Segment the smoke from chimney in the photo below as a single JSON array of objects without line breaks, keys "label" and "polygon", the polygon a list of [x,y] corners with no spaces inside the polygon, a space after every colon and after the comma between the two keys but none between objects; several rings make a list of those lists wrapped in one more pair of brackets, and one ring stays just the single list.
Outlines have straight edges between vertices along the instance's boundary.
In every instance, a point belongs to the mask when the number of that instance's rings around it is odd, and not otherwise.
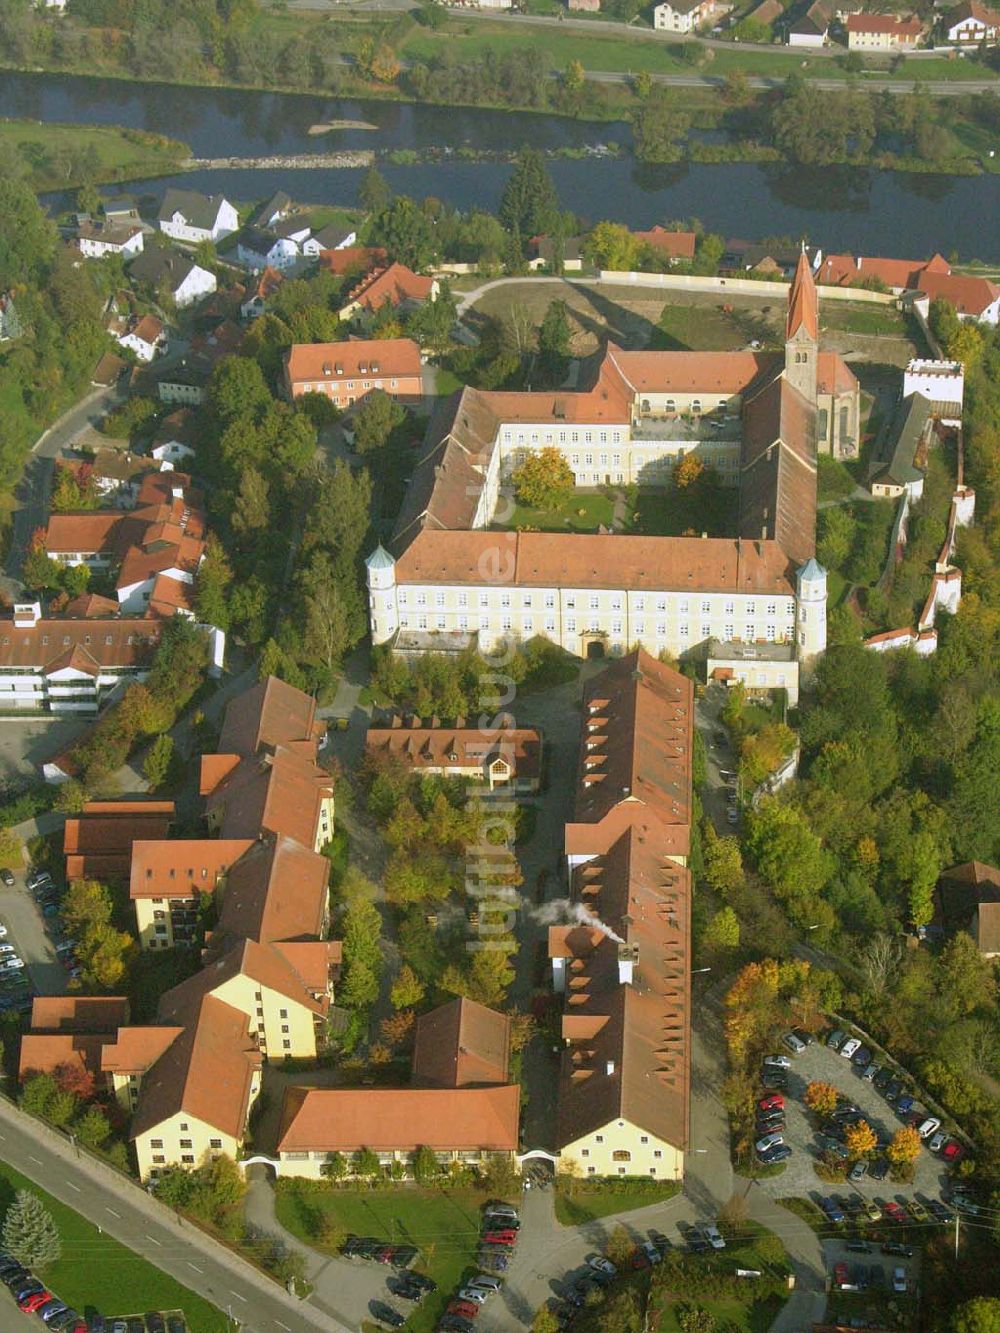
[{"label": "smoke from chimney", "polygon": [[586,927],[595,927],[616,943],[625,944],[624,940],[582,904],[564,898],[555,900],[531,910],[532,917],[542,925],[577,924]]}]

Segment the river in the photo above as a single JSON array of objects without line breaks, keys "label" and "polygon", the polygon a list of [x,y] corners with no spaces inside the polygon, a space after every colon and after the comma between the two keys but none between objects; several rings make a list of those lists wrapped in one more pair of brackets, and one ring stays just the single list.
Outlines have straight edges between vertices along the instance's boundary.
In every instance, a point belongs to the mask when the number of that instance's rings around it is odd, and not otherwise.
[{"label": "river", "polygon": [[[780,235],[803,236],[824,248],[919,258],[936,251],[1000,263],[1000,173],[971,177],[900,173],[845,167],[812,169],[758,164],[642,166],[630,156],[552,160],[549,166],[563,205],[589,222],[604,217],[641,228],[663,220],[698,217],[712,231],[751,238]],[[351,148],[506,151],[526,142],[545,149],[631,142],[626,123],[587,122],[546,115],[221,89],[179,87],[73,76],[5,73],[0,81],[0,116],[50,121],[117,124],[169,134],[190,144],[196,157],[286,155]],[[134,192],[159,195],[169,181],[250,201],[280,187],[304,203],[356,204],[360,170],[231,170],[194,171],[177,177],[132,183]],[[394,190],[418,197],[433,195],[456,207],[494,209],[510,169],[506,163],[448,158],[442,161],[379,166]],[[309,126],[334,120],[367,121],[375,130],[342,130],[310,137]]]}]

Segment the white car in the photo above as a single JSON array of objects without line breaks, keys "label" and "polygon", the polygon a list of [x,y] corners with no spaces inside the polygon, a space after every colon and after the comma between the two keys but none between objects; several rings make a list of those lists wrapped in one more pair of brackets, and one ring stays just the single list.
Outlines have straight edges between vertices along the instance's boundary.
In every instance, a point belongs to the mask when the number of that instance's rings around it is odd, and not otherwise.
[{"label": "white car", "polygon": [[7,970],[22,970],[25,966],[24,961],[19,957],[15,955],[5,956],[0,966],[0,969]]},{"label": "white car", "polygon": [[0,925],[0,939],[6,939],[8,932],[6,926]]},{"label": "white car", "polygon": [[775,1068],[788,1069],[791,1065],[791,1061],[788,1056],[780,1055],[767,1055],[762,1062],[765,1068]]},{"label": "white car", "polygon": [[921,1139],[925,1140],[936,1134],[940,1130],[941,1124],[940,1120],[934,1117],[928,1117],[918,1126],[918,1133]]},{"label": "white car", "polygon": [[594,1256],[587,1260],[588,1266],[611,1277],[617,1276],[617,1268],[611,1261],[601,1256]]},{"label": "white car", "polygon": [[893,1270],[893,1292],[901,1294],[905,1294],[908,1290],[906,1272],[905,1267],[899,1266]]},{"label": "white car", "polygon": [[460,1299],[470,1301],[479,1305],[485,1304],[488,1298],[491,1293],[484,1289],[470,1286],[459,1290],[458,1294]]},{"label": "white car", "polygon": [[739,812],[738,808],[734,806],[730,806],[727,810],[727,821],[733,825],[737,824],[739,819]]},{"label": "white car", "polygon": [[794,1032],[788,1032],[781,1039],[784,1045],[796,1055],[801,1054],[806,1048],[806,1043],[801,1040]]},{"label": "white car", "polygon": [[851,1059],[862,1044],[860,1040],[855,1038],[849,1038],[840,1049],[839,1054],[846,1059]]},{"label": "white car", "polygon": [[0,943],[0,955],[13,955],[16,951],[13,945],[6,943]]},{"label": "white car", "polygon": [[947,1140],[947,1134],[939,1131],[935,1133],[928,1144],[929,1151],[933,1153],[939,1153],[944,1144]]},{"label": "white car", "polygon": [[491,1293],[500,1292],[502,1285],[500,1279],[494,1276],[486,1274],[480,1274],[469,1283],[470,1288],[479,1289]]},{"label": "white car", "polygon": [[722,1249],[726,1248],[726,1243],[715,1224],[707,1224],[704,1228],[704,1235],[709,1242],[713,1249]]}]

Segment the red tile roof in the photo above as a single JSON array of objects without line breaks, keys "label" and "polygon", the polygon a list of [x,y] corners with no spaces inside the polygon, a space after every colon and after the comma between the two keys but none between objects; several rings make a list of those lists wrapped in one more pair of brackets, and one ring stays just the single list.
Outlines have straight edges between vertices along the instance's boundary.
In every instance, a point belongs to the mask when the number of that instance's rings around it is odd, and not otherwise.
[{"label": "red tile roof", "polygon": [[791,339],[801,330],[811,339],[818,340],[819,333],[818,314],[818,300],[816,286],[804,247],[798,260],[789,293],[786,326],[786,339]]},{"label": "red tile roof", "polygon": [[120,1027],[112,1041],[107,1042],[102,1046],[101,1069],[103,1073],[131,1074],[143,1074],[160,1058],[183,1031],[182,1027],[167,1025],[140,1026]]},{"label": "red tile roof", "polygon": [[10,621],[0,621],[0,667],[34,668],[48,675],[70,665],[95,675],[100,667],[141,667],[151,663],[159,638],[159,628],[142,619],[84,620],[54,618],[37,621],[32,627],[17,627]]},{"label": "red tile roof", "polygon": [[411,338],[352,340],[329,343],[294,344],[286,355],[286,374],[291,385],[314,381],[353,379],[362,374],[384,378],[401,377],[421,378],[422,370],[419,347]]},{"label": "red tile roof", "polygon": [[303,740],[317,740],[325,733],[325,723],[315,720],[316,704],[313,697],[272,676],[238,695],[228,703],[217,748],[219,755],[236,754],[244,757],[254,754],[262,747],[268,748]]},{"label": "red tile roof", "polygon": [[136,841],[132,847],[130,898],[197,898],[201,892],[213,893],[222,875],[253,845],[253,838],[216,838],[151,841]]},{"label": "red tile roof", "polygon": [[925,271],[919,275],[915,286],[931,300],[940,299],[948,301],[959,313],[978,318],[1000,298],[1000,287],[986,278],[953,274],[930,273]]},{"label": "red tile roof", "polygon": [[456,999],[420,1016],[417,1022],[411,1074],[415,1084],[452,1088],[480,1085],[504,1084],[509,1076],[511,1018],[464,997]]},{"label": "red tile roof", "polygon": [[540,770],[541,738],[536,729],[499,726],[488,729],[447,727],[429,728],[399,725],[387,728],[368,728],[365,749],[397,757],[416,771],[460,766],[481,768],[499,758],[506,758],[513,768],[513,777],[520,781],[537,779]]},{"label": "red tile roof", "polygon": [[127,997],[66,995],[62,996],[36,996],[33,1001],[30,1026],[33,1031],[87,1032],[105,1032],[127,1022],[129,1014],[129,1002]]},{"label": "red tile roof", "polygon": [[319,255],[319,267],[337,276],[343,276],[360,272],[369,272],[375,265],[384,264],[387,259],[387,252],[379,247],[352,246],[333,250],[320,250]]},{"label": "red tile roof", "polygon": [[438,1151],[459,1150],[517,1151],[520,1089],[515,1085],[481,1088],[437,1089],[390,1088],[338,1089],[291,1087],[286,1091],[277,1145],[279,1153],[298,1151],[351,1152],[359,1149],[412,1151],[423,1145]]},{"label": "red tile roof", "polygon": [[404,265],[395,262],[370,274],[344,298],[345,306],[356,302],[373,312],[387,301],[396,306],[407,301],[420,302],[432,297],[435,279],[415,273]]},{"label": "red tile roof", "polygon": [[689,231],[668,230],[658,224],[648,231],[637,231],[632,234],[640,241],[650,246],[659,253],[671,258],[693,259],[696,245],[696,233]]},{"label": "red tile roof", "polygon": [[219,910],[218,929],[223,935],[248,937],[262,943],[317,937],[321,934],[326,914],[328,893],[329,863],[325,857],[286,837],[273,836],[256,840],[229,870]]},{"label": "red tile roof", "polygon": [[106,1039],[106,1035],[86,1033],[34,1034],[29,1032],[21,1037],[19,1065],[19,1079],[23,1081],[28,1075],[36,1073],[51,1073],[63,1066],[77,1068],[95,1076],[100,1073],[101,1048]]},{"label": "red tile roof", "polygon": [[905,20],[894,14],[875,14],[864,12],[848,15],[845,25],[847,33],[858,32],[882,34],[887,33],[915,38],[923,32],[923,24],[919,18],[913,17]]}]

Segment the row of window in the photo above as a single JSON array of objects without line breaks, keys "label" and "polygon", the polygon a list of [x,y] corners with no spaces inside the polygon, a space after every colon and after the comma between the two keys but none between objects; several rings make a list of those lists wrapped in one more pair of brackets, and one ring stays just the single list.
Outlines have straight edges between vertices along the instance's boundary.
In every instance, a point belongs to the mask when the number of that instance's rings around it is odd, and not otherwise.
[{"label": "row of window", "polygon": [[[754,643],[761,638],[770,643],[778,642],[777,627],[772,621],[765,625],[762,637],[754,624],[745,624],[743,636],[738,640],[735,624],[724,624],[723,639],[727,642],[742,641]],[[578,623],[575,618],[568,618],[565,622],[564,632],[569,635],[578,633],[606,633],[619,638],[624,634],[624,623],[620,620],[612,621],[607,628],[595,619]],[[405,629],[447,631],[449,619],[444,615],[433,616],[433,627],[429,615],[419,614],[414,625],[408,615],[400,616],[400,628]],[[534,617],[521,615],[519,622],[519,633],[530,635],[536,633]],[[648,634],[645,621],[633,621],[630,633],[637,639],[642,639]],[[473,627],[468,616],[460,614],[457,618],[457,630],[467,634]],[[491,617],[487,615],[479,617],[475,628],[482,632],[491,630],[494,626]],[[514,632],[513,616],[505,615],[500,617],[500,632]],[[657,623],[649,631],[658,639],[667,639],[667,624]],[[550,635],[557,633],[555,618],[546,618],[543,623],[543,632]],[[677,636],[681,639],[690,639],[690,625],[686,621],[677,627]],[[700,641],[713,637],[712,625],[703,622],[700,626]]]},{"label": "row of window", "polygon": [[[505,589],[498,592],[479,591],[474,600],[479,608],[485,609],[498,602],[500,609],[509,609],[515,603],[528,610],[538,605],[535,598],[541,598],[541,604],[545,610],[556,609],[556,594],[552,592],[537,594],[525,591],[517,594]],[[585,597],[572,591],[563,595],[562,605],[565,610],[577,610],[577,601],[586,601],[591,612],[602,609],[602,600],[606,598],[610,611],[624,610],[625,594],[618,592],[607,594],[590,593]],[[778,614],[778,603],[773,600],[758,604],[757,599],[745,599],[742,610],[745,617],[755,617],[761,613],[772,618]],[[629,600],[631,609],[638,612],[647,609],[645,595],[631,594]],[[449,594],[445,589],[434,592],[434,607],[444,609],[448,604]],[[425,591],[416,591],[412,602],[418,609],[429,606],[429,594]],[[470,593],[460,590],[454,596],[459,610],[470,606]],[[710,615],[719,611],[710,598],[700,600],[701,615]],[[669,595],[662,594],[655,597],[655,611],[668,611]],[[691,604],[688,599],[682,599],[676,604],[675,613],[679,615],[689,615]],[[409,606],[409,592],[402,587],[397,593],[397,602],[400,607]],[[735,600],[725,600],[722,610],[725,615],[737,614]],[[794,619],[794,606],[789,598],[786,608],[789,619]],[[649,609],[653,609],[654,597],[649,597]]]},{"label": "row of window", "polygon": [[[325,381],[313,384],[303,384],[299,387],[303,393],[308,392],[325,393],[346,387],[347,390],[354,390],[356,386],[353,378],[345,381]],[[386,385],[382,378],[371,380],[359,380],[356,387],[362,391],[368,391],[372,389],[384,389]],[[388,381],[388,389],[398,389],[398,381],[395,377]]]},{"label": "row of window", "polygon": [[599,444],[618,443],[623,440],[623,429],[593,431],[589,429],[581,430],[532,430],[528,432],[521,430],[514,431],[508,428],[503,431],[502,441],[507,444],[515,443],[519,445],[527,443],[535,444],[544,443],[573,444],[580,443],[589,444],[594,442],[595,432]]}]

